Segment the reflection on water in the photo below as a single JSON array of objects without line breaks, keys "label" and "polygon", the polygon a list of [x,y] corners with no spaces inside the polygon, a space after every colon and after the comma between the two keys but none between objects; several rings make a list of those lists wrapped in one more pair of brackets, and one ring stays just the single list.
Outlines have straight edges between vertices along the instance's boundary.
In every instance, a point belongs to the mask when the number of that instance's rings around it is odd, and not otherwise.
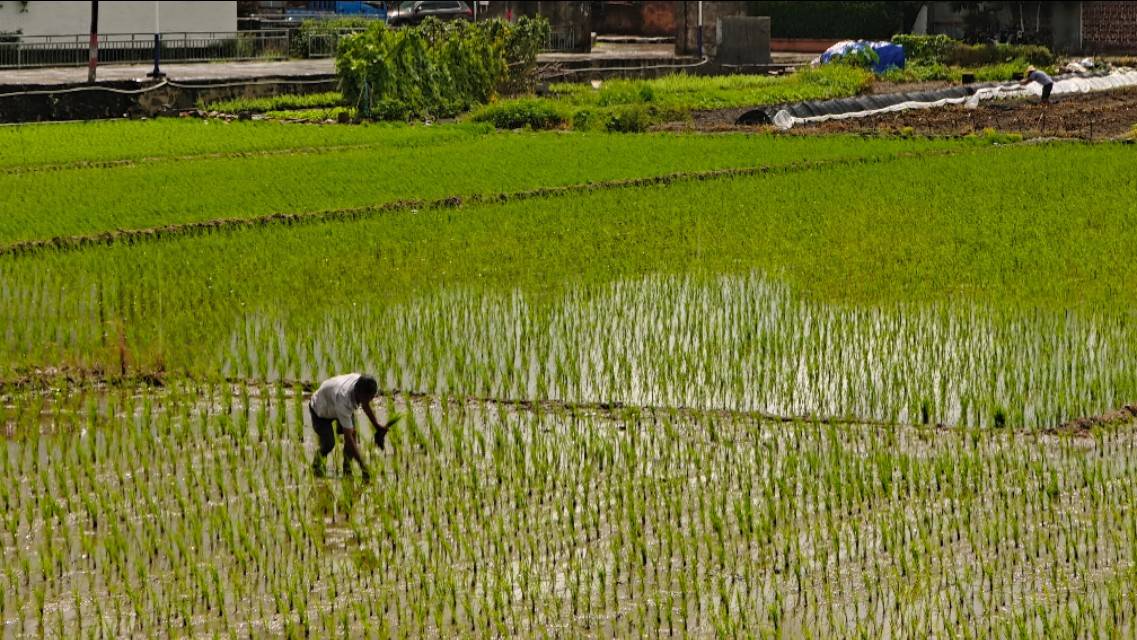
[{"label": "reflection on water", "polygon": [[283,317],[249,316],[224,349],[224,372],[236,376],[314,380],[345,370],[374,370],[386,387],[414,391],[579,402],[616,402],[896,421],[978,425],[994,425],[998,414],[1006,424],[1051,425],[1114,408],[1137,398],[1137,333],[1123,315],[1057,313],[1037,310],[997,309],[968,304],[897,304],[884,307],[837,306],[804,299],[782,283],[753,275],[713,278],[656,276],[568,290],[553,300],[461,290],[448,291],[392,307],[364,307],[330,315],[314,326],[296,326]]}]

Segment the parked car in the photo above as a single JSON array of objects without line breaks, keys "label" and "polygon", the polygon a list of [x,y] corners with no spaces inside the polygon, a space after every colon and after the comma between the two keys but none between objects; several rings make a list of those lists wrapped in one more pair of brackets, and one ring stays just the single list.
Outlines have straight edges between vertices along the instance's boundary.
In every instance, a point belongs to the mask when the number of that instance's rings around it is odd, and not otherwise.
[{"label": "parked car", "polygon": [[426,18],[432,16],[444,21],[458,19],[473,20],[473,10],[469,3],[462,1],[405,1],[398,3],[388,11],[387,24],[391,26],[416,25],[422,22]]}]

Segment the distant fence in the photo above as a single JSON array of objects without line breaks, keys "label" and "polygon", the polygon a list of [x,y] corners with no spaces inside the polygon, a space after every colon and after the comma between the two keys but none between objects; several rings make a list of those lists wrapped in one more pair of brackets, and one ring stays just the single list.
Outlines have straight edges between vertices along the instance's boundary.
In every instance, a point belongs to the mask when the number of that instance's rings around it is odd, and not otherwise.
[{"label": "distant fence", "polygon": [[[285,30],[206,32],[165,32],[160,35],[160,55],[162,61],[185,62],[287,58],[289,53],[289,31]],[[89,34],[75,35],[9,36],[0,40],[0,68],[20,68],[54,66],[79,66],[87,64],[89,53]],[[154,52],[154,33],[126,33],[122,34],[99,34],[98,39],[98,63],[140,63],[152,60]]]},{"label": "distant fence", "polygon": [[330,32],[318,32],[309,34],[307,43],[306,54],[307,58],[326,58],[335,56],[340,39],[347,35],[363,32],[365,29],[353,28],[347,29],[340,29]]},{"label": "distant fence", "polygon": [[565,28],[551,29],[543,50],[549,52],[564,52],[573,51],[577,48],[576,33],[575,28],[571,27]]}]

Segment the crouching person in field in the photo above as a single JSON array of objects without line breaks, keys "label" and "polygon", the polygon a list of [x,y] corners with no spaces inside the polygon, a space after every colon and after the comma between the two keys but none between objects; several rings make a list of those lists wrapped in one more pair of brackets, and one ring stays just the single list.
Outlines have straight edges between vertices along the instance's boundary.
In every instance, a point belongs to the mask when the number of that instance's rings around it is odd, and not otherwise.
[{"label": "crouching person in field", "polygon": [[325,474],[325,458],[334,449],[336,440],[332,422],[338,423],[338,432],[343,434],[344,444],[343,472],[345,476],[351,476],[351,461],[355,460],[360,467],[364,481],[370,481],[370,473],[360,453],[354,412],[361,407],[374,428],[376,444],[383,450],[387,431],[393,422],[383,425],[378,422],[370,403],[378,395],[378,384],[374,377],[364,374],[352,373],[333,377],[323,382],[310,399],[309,404],[312,425],[319,438],[319,448],[312,465],[316,475],[322,478]]}]

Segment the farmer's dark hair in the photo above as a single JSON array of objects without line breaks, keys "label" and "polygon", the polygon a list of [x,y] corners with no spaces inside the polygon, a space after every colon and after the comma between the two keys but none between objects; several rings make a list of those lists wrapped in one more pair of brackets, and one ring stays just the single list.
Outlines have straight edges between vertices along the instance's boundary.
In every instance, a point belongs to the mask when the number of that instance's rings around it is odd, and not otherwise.
[{"label": "farmer's dark hair", "polygon": [[357,395],[362,397],[371,398],[376,396],[378,392],[378,385],[376,380],[373,376],[366,374],[362,374],[355,384],[354,390]]}]

